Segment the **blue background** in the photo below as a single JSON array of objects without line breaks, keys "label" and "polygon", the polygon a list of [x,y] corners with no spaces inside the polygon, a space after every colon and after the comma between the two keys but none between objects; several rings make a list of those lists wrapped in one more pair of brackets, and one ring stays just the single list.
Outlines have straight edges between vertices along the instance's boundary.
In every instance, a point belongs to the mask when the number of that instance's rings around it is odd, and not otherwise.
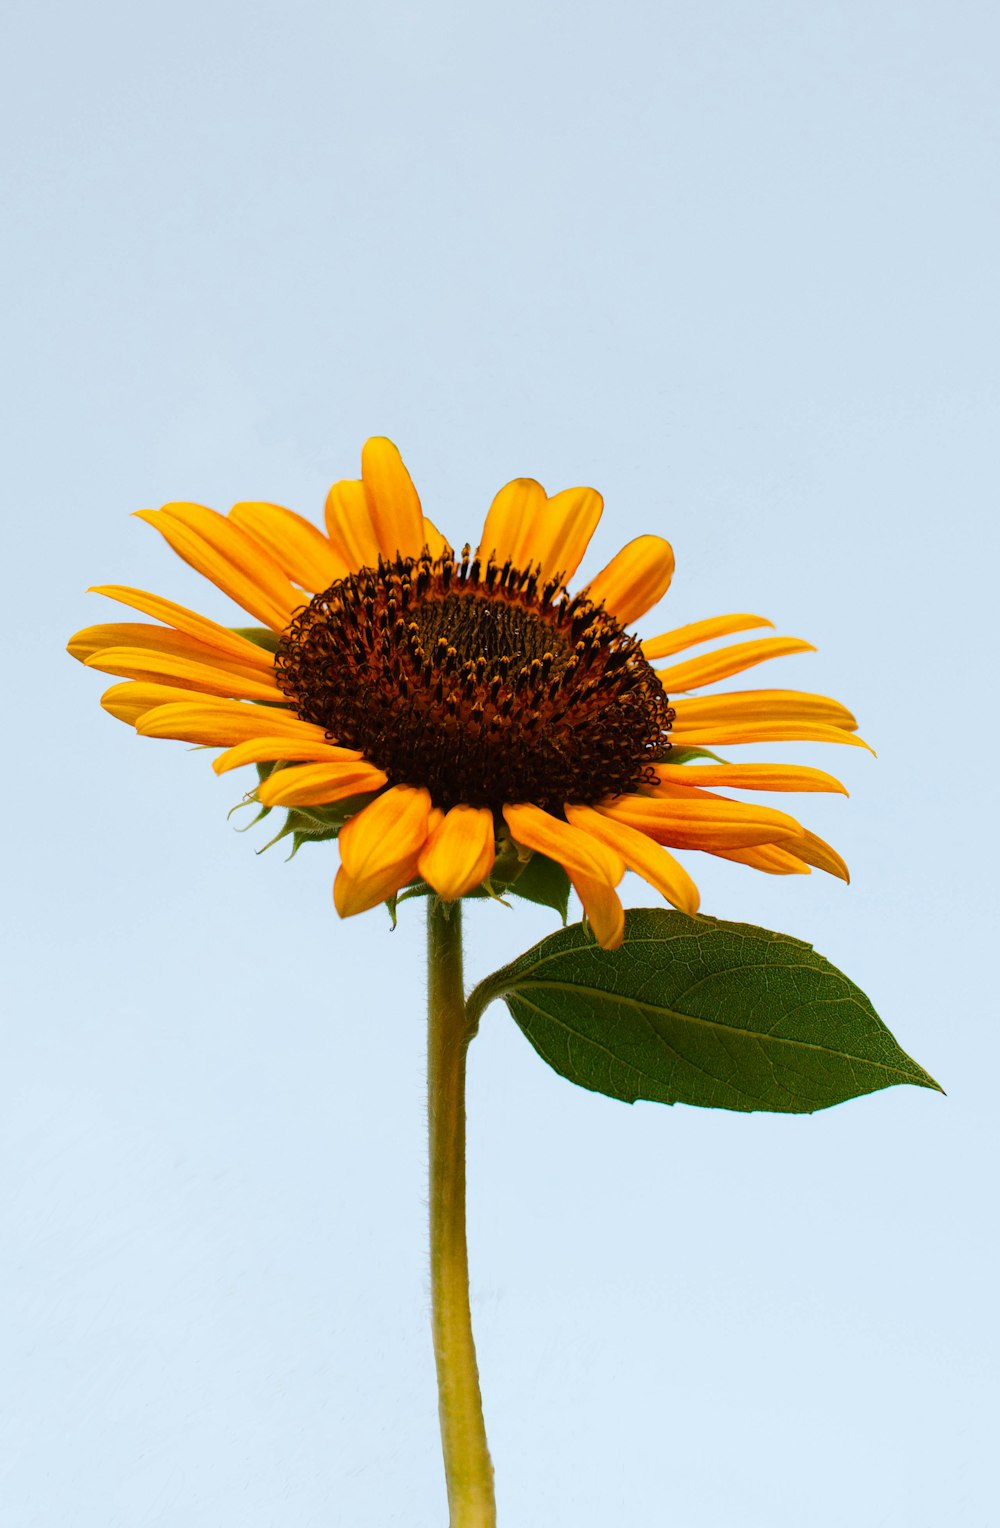
[{"label": "blue background", "polygon": [[[421,908],[339,924],[330,907],[335,850],[306,848],[291,866],[225,821],[242,778],[215,779],[203,754],[137,738],[98,709],[99,683],[61,653],[71,630],[119,614],[83,588],[112,580],[150,588],[235,623],[234,611],[128,512],[169,499],[272,499],[318,517],[329,481],[354,474],[366,434],[396,438],[432,514],[457,541],[475,537],[493,491],[514,474],[600,487],[608,504],[587,570],[644,530],[671,537],[679,572],[645,634],[726,610],[757,610],[819,647],[749,679],[836,695],[852,705],[880,757],[803,746],[744,753],[816,763],[842,775],[853,796],[794,803],[849,859],[856,881],[780,880],[690,855],[707,911],[809,938],[866,989],[901,1042],[950,1092],[897,1089],[803,1120],[621,1105],[573,1088],[546,1069],[498,1005],[473,1050],[470,1090],[473,1300],[502,1528],[648,1523],[666,1528],[988,1528],[995,1523],[996,1181],[995,614],[998,362],[997,9],[985,3],[524,4],[43,4],[17,10],[3,63],[8,223],[4,383],[7,678],[4,1136],[4,1528],[438,1526],[445,1519],[427,1313]],[[471,908],[467,971],[476,979],[550,931],[541,909]]]}]

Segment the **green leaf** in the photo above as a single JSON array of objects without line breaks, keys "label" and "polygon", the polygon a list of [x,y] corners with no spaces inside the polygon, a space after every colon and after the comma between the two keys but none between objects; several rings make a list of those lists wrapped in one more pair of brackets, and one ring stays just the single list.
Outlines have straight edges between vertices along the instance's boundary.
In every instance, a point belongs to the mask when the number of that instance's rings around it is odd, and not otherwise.
[{"label": "green leaf", "polygon": [[535,1049],[557,1072],[581,1086],[627,1102],[646,1100],[735,1110],[807,1113],[892,1085],[908,1083],[941,1091],[938,1084],[901,1050],[860,989],[806,943],[756,927],[652,909],[627,911],[624,944],[616,951],[602,951],[579,923],[556,932],[479,986],[468,999],[473,1023],[490,1001],[500,996]]}]

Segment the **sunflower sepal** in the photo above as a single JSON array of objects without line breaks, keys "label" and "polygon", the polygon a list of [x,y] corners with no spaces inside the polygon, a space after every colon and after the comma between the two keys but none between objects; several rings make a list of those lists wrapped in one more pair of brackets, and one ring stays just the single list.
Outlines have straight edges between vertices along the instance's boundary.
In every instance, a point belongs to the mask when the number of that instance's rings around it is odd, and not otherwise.
[{"label": "sunflower sepal", "polygon": [[236,635],[242,637],[268,652],[277,653],[280,639],[279,634],[265,627],[240,627],[228,628]]},{"label": "sunflower sepal", "polygon": [[901,1049],[862,991],[807,942],[757,927],[653,908],[628,910],[621,947],[599,952],[582,923],[557,931],[477,986],[468,999],[469,1021],[475,1027],[487,1005],[499,997],[538,1054],[562,1076],[584,1088],[626,1102],[648,1101],[746,1112],[809,1113],[901,1083],[943,1092],[939,1084]]},{"label": "sunflower sepal", "polygon": [[[348,820],[370,800],[369,795],[347,799],[330,807],[299,807],[286,809],[285,820],[280,830],[256,851],[260,855],[291,835],[294,844],[286,859],[292,860],[305,843],[327,842],[336,840]],[[263,806],[251,826],[274,809]],[[252,803],[244,802],[237,805],[247,805]]]},{"label": "sunflower sepal", "polygon": [[527,901],[550,908],[559,916],[564,928],[567,924],[571,884],[568,876],[562,865],[540,853],[534,853],[510,881],[498,881],[496,874],[491,878],[498,889],[511,893]]},{"label": "sunflower sepal", "polygon": [[370,793],[347,798],[329,806],[301,806],[289,809],[289,815],[313,825],[314,831],[311,836],[318,837],[327,829],[326,837],[336,838],[350,818],[364,808],[372,799]]},{"label": "sunflower sepal", "polygon": [[671,745],[670,751],[657,761],[662,764],[683,765],[694,759],[706,758],[723,765],[729,762],[715,752],[707,748],[695,746]]},{"label": "sunflower sepal", "polygon": [[[384,902],[394,931],[397,924],[397,910],[402,903],[415,898],[425,898],[437,902],[446,907],[451,905],[445,898],[441,898],[432,886],[421,879],[410,883]],[[510,904],[488,878],[481,885],[466,892],[457,900],[478,899],[490,899],[509,909]],[[508,886],[502,890],[510,890]]]},{"label": "sunflower sepal", "polygon": [[292,847],[286,859],[292,860],[304,843],[328,840],[336,837],[336,830],[325,828],[312,824],[295,810],[288,810],[285,821],[277,833],[256,851],[259,856],[288,837],[292,836]]},{"label": "sunflower sepal", "polygon": [[227,822],[239,811],[251,807],[258,807],[257,811],[251,820],[241,826],[236,826],[235,831],[242,833],[255,826],[270,814],[273,808],[259,804],[255,793],[250,793],[234,805],[227,813]]},{"label": "sunflower sepal", "polygon": [[[509,907],[506,897],[511,894],[556,912],[565,928],[568,916],[570,881],[563,867],[542,854],[533,853],[526,857],[517,852],[517,846],[507,839],[499,850],[492,873],[481,885],[466,893],[461,900],[487,898]],[[396,911],[403,902],[416,898],[434,897],[438,894],[426,881],[417,878],[385,902],[394,928],[396,924]]]},{"label": "sunflower sepal", "polygon": [[[231,820],[235,813],[243,809],[256,806],[258,810],[251,820],[241,827],[237,827],[236,831],[242,833],[247,831],[269,816],[273,808],[260,803],[256,790],[245,794],[227,813],[227,821]],[[278,765],[274,762],[263,762],[255,765],[258,778],[258,785],[266,780]],[[264,848],[271,847],[269,842]],[[271,844],[277,840],[270,840]]]}]

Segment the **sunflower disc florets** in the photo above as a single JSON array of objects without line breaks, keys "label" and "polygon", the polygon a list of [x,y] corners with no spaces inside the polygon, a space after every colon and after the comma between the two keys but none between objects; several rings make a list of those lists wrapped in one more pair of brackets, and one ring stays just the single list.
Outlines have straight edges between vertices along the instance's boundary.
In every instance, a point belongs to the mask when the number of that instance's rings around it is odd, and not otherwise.
[{"label": "sunflower disc florets", "polygon": [[468,546],[459,561],[450,553],[385,560],[333,583],[300,612],[282,638],[276,666],[278,683],[302,719],[320,725],[343,746],[358,749],[396,784],[424,786],[442,810],[463,803],[499,811],[506,802],[531,801],[558,813],[567,801],[592,801],[621,794],[655,778],[652,763],[665,754],[673,711],[639,645],[604,608],[579,595],[571,597],[558,576],[541,581],[537,569],[471,557]]}]

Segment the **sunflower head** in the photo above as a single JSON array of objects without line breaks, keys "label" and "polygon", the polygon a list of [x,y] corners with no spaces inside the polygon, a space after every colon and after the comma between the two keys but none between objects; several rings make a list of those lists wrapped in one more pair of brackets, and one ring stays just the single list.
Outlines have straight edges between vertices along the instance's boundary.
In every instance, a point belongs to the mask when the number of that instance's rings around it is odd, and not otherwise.
[{"label": "sunflower head", "polygon": [[604,608],[581,594],[571,597],[559,574],[542,579],[537,565],[519,569],[508,559],[472,557],[467,545],[459,561],[451,553],[394,559],[336,581],[295,617],[281,640],[276,663],[278,683],[298,715],[378,765],[391,783],[425,787],[442,811],[464,804],[490,810],[498,820],[506,803],[529,801],[558,814],[566,801],[591,802],[657,783],[653,763],[666,755],[671,713],[666,695],[636,639]]},{"label": "sunflower head", "polygon": [[627,628],[659,600],[671,582],[674,554],[661,536],[640,536],[573,593],[571,587],[603,508],[599,493],[584,487],[549,496],[533,479],[517,479],[496,494],[476,549],[467,544],[459,556],[427,517],[395,446],[377,438],[363,448],[361,479],[336,483],[327,500],[325,531],[276,504],[242,503],[225,516],[193,503],[140,512],[181,556],[265,626],[260,633],[228,628],[146,591],[107,585],[100,591],[152,617],[152,623],[115,623],[78,632],[69,650],[88,665],[123,678],[103,697],[106,709],[144,734],[218,746],[217,772],[257,763],[264,777],[255,794],[262,806],[311,811],[339,837],[341,860],[334,900],[342,916],[363,911],[419,879],[448,901],[500,882],[500,866],[543,855],[566,870],[598,941],[610,948],[622,940],[623,910],[615,888],[627,868],[643,877],[674,905],[693,916],[699,902],[694,882],[670,850],[700,850],[771,873],[847,872],[836,853],[785,812],[720,795],[714,786],[746,792],[844,789],[822,771],[783,765],[702,763],[706,747],[796,739],[858,743],[849,711],[825,697],[778,690],[696,693],[768,659],[810,648],[798,638],[758,638],[659,668],[656,661],[771,622],[746,614],[715,617],[642,641]]}]

